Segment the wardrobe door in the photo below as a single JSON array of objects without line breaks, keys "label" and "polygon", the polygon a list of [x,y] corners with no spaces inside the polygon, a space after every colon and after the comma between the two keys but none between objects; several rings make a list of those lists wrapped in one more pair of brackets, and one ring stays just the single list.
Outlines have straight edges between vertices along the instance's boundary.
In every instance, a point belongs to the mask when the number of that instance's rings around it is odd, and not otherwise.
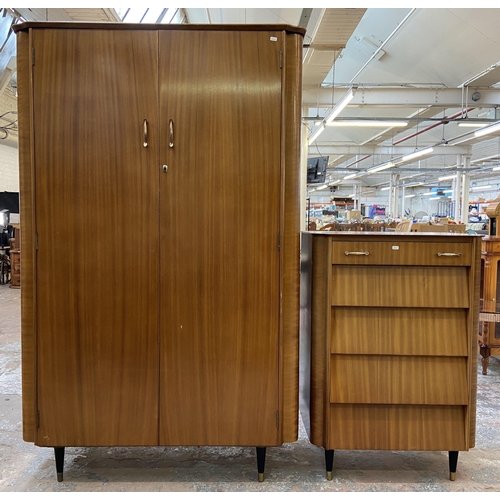
[{"label": "wardrobe door", "polygon": [[160,113],[161,129],[160,162],[165,165],[160,180],[160,445],[278,445],[279,373],[279,257],[278,238],[280,225],[281,91],[280,53],[283,32],[189,31],[160,31]]},{"label": "wardrobe door", "polygon": [[36,183],[36,227],[38,242],[36,265],[37,391],[39,419],[36,443],[43,446],[158,445],[158,188],[157,33],[123,30],[35,29],[33,34],[35,62],[33,69],[34,95],[34,156]]}]

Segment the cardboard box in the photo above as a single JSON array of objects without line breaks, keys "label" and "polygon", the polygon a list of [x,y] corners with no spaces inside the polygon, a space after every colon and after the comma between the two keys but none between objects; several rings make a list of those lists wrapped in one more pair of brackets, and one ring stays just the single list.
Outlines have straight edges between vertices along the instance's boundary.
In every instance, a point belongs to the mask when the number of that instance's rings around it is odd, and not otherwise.
[{"label": "cardboard box", "polygon": [[347,213],[347,220],[361,220],[362,218],[361,211],[357,210],[348,210]]}]

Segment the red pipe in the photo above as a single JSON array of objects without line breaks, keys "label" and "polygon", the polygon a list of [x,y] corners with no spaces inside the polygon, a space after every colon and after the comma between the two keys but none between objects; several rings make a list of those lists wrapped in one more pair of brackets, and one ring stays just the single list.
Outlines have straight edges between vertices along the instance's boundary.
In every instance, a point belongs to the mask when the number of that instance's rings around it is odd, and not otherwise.
[{"label": "red pipe", "polygon": [[[397,141],[392,144],[393,146],[405,141],[418,135],[422,133],[432,129],[444,123],[448,123],[450,119],[454,119],[465,113],[462,109],[461,111],[454,114],[448,117],[444,117],[441,121],[435,123],[423,129],[416,132]],[[347,168],[360,162],[368,158],[373,155],[367,155],[345,166],[344,168]],[[467,108],[466,113],[476,108]]]},{"label": "red pipe", "polygon": [[371,155],[367,155],[347,165],[346,166],[345,168],[349,167],[359,162],[364,160],[365,159],[369,158]]},{"label": "red pipe", "polygon": [[[393,143],[392,145],[396,145],[409,139],[421,134],[422,133],[432,129],[444,123],[448,123],[450,119],[452,119],[456,118],[464,113],[463,109],[462,111],[456,113],[448,117],[444,117],[441,121],[435,123],[423,129],[403,138]],[[467,112],[466,113],[476,108],[468,108],[465,112]]]}]

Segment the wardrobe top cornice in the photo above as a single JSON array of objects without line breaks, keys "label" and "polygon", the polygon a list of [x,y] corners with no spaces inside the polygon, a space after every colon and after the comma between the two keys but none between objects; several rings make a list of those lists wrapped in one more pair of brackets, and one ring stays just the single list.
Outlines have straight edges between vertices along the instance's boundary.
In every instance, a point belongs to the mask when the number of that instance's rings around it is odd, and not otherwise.
[{"label": "wardrobe top cornice", "polygon": [[43,22],[30,21],[17,24],[12,27],[14,32],[25,31],[31,28],[64,29],[97,29],[138,30],[193,30],[216,31],[286,31],[292,33],[296,33],[304,36],[306,31],[305,29],[301,27],[283,24],[273,25],[275,24],[158,24],[118,23],[90,22]]}]

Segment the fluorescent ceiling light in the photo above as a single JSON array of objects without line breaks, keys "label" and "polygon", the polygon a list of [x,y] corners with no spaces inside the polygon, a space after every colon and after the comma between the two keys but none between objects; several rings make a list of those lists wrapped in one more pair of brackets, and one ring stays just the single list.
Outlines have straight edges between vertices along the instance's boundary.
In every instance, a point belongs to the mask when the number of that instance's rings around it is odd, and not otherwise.
[{"label": "fluorescent ceiling light", "polygon": [[416,196],[415,194],[409,194],[411,195],[406,195],[405,198],[412,198]]},{"label": "fluorescent ceiling light", "polygon": [[327,126],[332,127],[371,127],[383,128],[400,127],[404,127],[408,125],[408,121],[393,121],[371,120],[339,120],[335,121],[329,122],[328,121]]},{"label": "fluorescent ceiling light", "polygon": [[441,181],[455,179],[457,176],[457,174],[453,174],[455,175],[443,176],[445,177],[439,177],[438,180]]},{"label": "fluorescent ceiling light", "polygon": [[462,122],[458,122],[458,126],[461,127],[484,127],[488,125],[487,123],[481,123],[469,121],[464,121]]},{"label": "fluorescent ceiling light", "polygon": [[403,186],[406,188],[414,187],[424,185],[424,183],[422,182],[419,182],[415,183],[411,183]]},{"label": "fluorescent ceiling light", "polygon": [[429,201],[434,200],[441,200],[441,198],[437,197],[435,198],[430,198]]},{"label": "fluorescent ceiling light", "polygon": [[347,196],[348,197],[354,198],[355,197],[355,193],[353,193]]},{"label": "fluorescent ceiling light", "polygon": [[381,191],[390,190],[390,186],[385,187],[381,188]]},{"label": "fluorescent ceiling light", "polygon": [[372,173],[381,171],[395,166],[395,164],[391,162],[388,162],[381,165],[368,169],[367,172]]},{"label": "fluorescent ceiling light", "polygon": [[350,88],[339,101],[336,105],[331,111],[329,115],[325,119],[325,124],[328,124],[336,118],[340,113],[354,97],[354,92],[353,88]]},{"label": "fluorescent ceiling light", "polygon": [[308,141],[309,146],[310,145],[317,139],[324,129],[325,127],[323,123],[311,136]]},{"label": "fluorescent ceiling light", "polygon": [[416,151],[413,153],[406,155],[401,158],[401,161],[408,161],[413,159],[419,157],[429,154],[433,151],[433,147],[429,147],[424,149]]},{"label": "fluorescent ceiling light", "polygon": [[474,132],[475,137],[479,137],[492,133],[499,131],[500,131],[500,122],[499,122],[495,124],[481,129]]},{"label": "fluorescent ceiling light", "polygon": [[428,193],[423,193],[423,196],[431,196],[435,193],[433,192],[426,192]]},{"label": "fluorescent ceiling light", "polygon": [[491,189],[492,187],[491,185],[487,185],[485,186],[476,186],[471,188],[470,190],[476,190],[487,189]]},{"label": "fluorescent ceiling light", "polygon": [[354,178],[357,174],[358,173],[353,173],[355,174],[350,174],[344,177],[343,179],[345,180]]},{"label": "fluorescent ceiling light", "polygon": [[491,170],[496,171],[500,170],[500,166],[496,166],[498,167],[495,167]]},{"label": "fluorescent ceiling light", "polygon": [[443,193],[453,193],[453,190],[443,190]]},{"label": "fluorescent ceiling light", "polygon": [[317,190],[323,190],[327,188],[329,186],[325,185],[324,185],[319,187],[318,186]]}]

